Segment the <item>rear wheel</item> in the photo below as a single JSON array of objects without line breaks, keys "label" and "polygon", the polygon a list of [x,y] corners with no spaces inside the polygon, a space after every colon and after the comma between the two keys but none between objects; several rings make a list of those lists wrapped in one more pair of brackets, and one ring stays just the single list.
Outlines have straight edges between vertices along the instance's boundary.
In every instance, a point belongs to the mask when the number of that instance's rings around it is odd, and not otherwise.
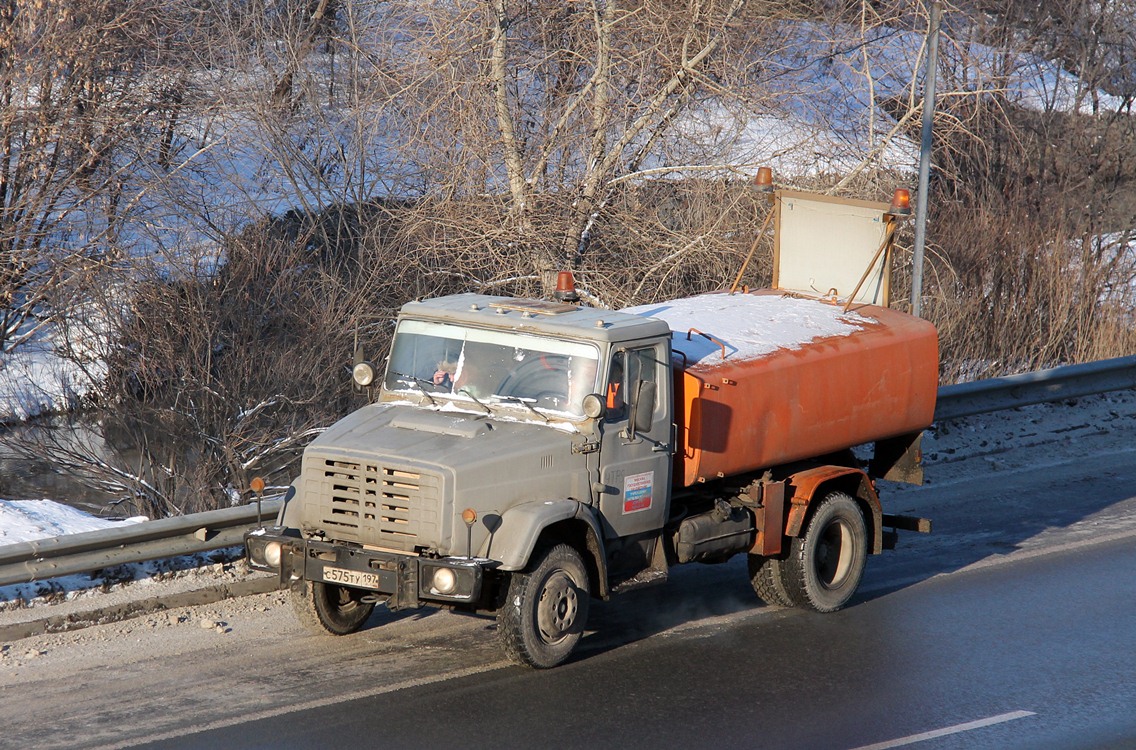
[{"label": "rear wheel", "polygon": [[748,567],[751,585],[758,597],[768,604],[779,606],[792,606],[794,603],[789,594],[785,580],[785,560],[773,557],[752,554],[748,556]]},{"label": "rear wheel", "polygon": [[832,492],[817,505],[811,519],[801,535],[791,540],[789,557],[785,562],[785,586],[787,594],[794,604],[811,608],[820,612],[832,612],[844,606],[854,593],[861,578],[867,555],[867,533],[863,514],[854,500],[844,492]]},{"label": "rear wheel", "polygon": [[304,581],[290,590],[290,597],[293,608],[300,622],[310,631],[321,634],[345,635],[355,632],[361,628],[373,611],[374,603],[361,601],[368,592],[321,582]]},{"label": "rear wheel", "polygon": [[582,636],[588,613],[590,593],[588,574],[580,554],[571,546],[560,544],[536,556],[525,572],[511,574],[504,602],[497,614],[498,638],[506,654],[516,663],[537,668],[550,668],[562,663],[570,654]]}]

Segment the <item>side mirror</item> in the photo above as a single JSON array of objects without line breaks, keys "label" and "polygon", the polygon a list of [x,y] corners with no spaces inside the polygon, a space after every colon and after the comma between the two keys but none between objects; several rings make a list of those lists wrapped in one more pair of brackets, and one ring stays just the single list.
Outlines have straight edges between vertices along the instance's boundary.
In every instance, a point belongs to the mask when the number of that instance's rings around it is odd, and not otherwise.
[{"label": "side mirror", "polygon": [[640,381],[637,394],[630,407],[629,426],[629,432],[632,439],[638,432],[648,432],[652,429],[657,393],[657,384],[652,381]]}]

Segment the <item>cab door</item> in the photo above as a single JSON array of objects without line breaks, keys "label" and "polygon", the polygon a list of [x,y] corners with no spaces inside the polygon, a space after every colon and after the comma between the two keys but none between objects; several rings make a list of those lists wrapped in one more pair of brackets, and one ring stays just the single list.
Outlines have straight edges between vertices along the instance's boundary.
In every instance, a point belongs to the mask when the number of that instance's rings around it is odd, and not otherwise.
[{"label": "cab door", "polygon": [[670,356],[669,339],[646,346],[618,348],[612,351],[606,390],[607,403],[600,454],[602,492],[600,496],[600,508],[606,536],[612,538],[653,531],[662,527],[668,515],[672,464]]}]

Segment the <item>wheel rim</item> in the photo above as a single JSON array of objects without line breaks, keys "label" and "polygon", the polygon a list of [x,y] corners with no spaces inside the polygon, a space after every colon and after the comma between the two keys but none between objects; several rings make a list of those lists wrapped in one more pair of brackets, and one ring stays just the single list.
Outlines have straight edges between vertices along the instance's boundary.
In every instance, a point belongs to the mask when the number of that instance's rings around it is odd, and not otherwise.
[{"label": "wheel rim", "polygon": [[851,573],[853,566],[855,542],[852,531],[845,522],[837,520],[829,524],[820,536],[813,556],[814,566],[819,583],[826,589],[838,589],[845,583]]},{"label": "wheel rim", "polygon": [[565,571],[555,571],[545,582],[537,607],[537,625],[543,639],[550,644],[559,642],[572,633],[579,609],[579,603],[576,584]]}]

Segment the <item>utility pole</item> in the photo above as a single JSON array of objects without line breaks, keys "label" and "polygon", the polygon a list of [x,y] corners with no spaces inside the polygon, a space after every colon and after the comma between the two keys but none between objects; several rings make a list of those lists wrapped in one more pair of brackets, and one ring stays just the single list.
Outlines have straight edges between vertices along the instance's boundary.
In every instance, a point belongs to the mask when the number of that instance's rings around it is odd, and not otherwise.
[{"label": "utility pole", "polygon": [[935,89],[937,70],[937,55],[941,18],[941,0],[933,0],[928,33],[928,52],[924,82],[924,95],[921,143],[912,274],[911,313],[919,318],[922,312],[922,287],[930,163],[932,144],[932,129],[935,106]]}]

